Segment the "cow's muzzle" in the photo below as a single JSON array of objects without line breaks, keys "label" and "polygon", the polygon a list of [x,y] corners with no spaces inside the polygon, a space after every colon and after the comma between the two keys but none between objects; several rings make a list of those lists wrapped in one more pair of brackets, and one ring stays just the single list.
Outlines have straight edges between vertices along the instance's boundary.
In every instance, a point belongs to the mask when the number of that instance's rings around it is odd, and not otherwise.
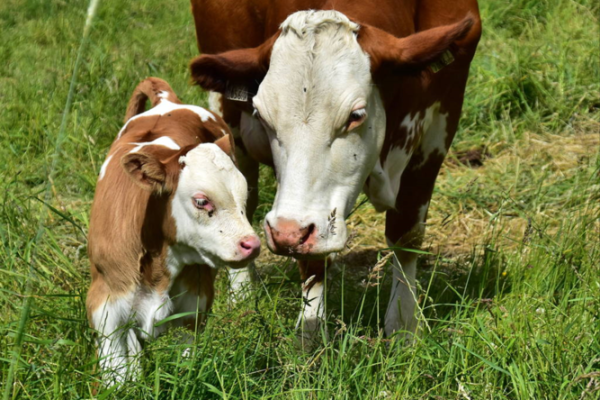
[{"label": "cow's muzzle", "polygon": [[319,236],[317,226],[313,223],[303,226],[296,221],[282,218],[277,218],[276,223],[272,227],[268,220],[265,223],[265,229],[268,247],[276,254],[286,256],[291,256],[302,259],[307,258],[318,258],[327,254],[315,253],[317,242]]}]

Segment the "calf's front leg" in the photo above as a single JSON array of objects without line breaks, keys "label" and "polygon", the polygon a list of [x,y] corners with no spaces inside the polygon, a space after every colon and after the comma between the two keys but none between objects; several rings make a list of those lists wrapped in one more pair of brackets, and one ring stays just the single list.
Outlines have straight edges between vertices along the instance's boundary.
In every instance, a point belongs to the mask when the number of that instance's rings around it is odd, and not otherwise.
[{"label": "calf's front leg", "polygon": [[135,379],[140,372],[139,357],[141,346],[131,323],[134,296],[133,292],[120,295],[110,295],[105,284],[101,280],[97,280],[92,283],[87,300],[88,316],[92,326],[97,331],[98,359],[104,385],[109,386],[121,383],[129,379]]}]

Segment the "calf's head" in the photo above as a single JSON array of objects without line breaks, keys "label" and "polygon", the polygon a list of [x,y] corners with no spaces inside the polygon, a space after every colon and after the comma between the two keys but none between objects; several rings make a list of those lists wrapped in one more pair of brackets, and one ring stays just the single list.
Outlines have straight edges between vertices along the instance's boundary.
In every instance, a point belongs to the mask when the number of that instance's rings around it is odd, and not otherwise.
[{"label": "calf's head", "polygon": [[272,209],[266,216],[265,227],[269,247],[277,253],[302,258],[320,257],[342,249],[347,239],[346,218],[380,154],[386,130],[386,116],[380,95],[373,81],[373,75],[380,70],[401,70],[407,67],[418,68],[435,59],[456,40],[465,35],[472,24],[470,17],[457,24],[433,29],[399,39],[374,27],[360,26],[337,11],[301,11],[289,16],[277,34],[257,48],[237,50],[215,55],[203,55],[192,61],[191,68],[194,79],[206,89],[224,92],[228,86],[243,86],[251,88],[257,81],[261,83],[252,101],[255,115],[260,121],[269,141],[278,183],[278,189]]},{"label": "calf's head", "polygon": [[258,255],[260,248],[260,241],[245,216],[247,193],[247,184],[245,179],[235,166],[232,160],[221,148],[229,149],[229,136],[225,136],[214,143],[207,143],[189,147],[176,151],[170,151],[161,146],[150,146],[150,150],[126,154],[121,161],[125,170],[134,181],[143,188],[152,192],[169,203],[168,210],[176,231],[171,244],[176,247],[180,257],[187,263],[202,262],[212,267],[229,266],[235,268],[243,267]]}]

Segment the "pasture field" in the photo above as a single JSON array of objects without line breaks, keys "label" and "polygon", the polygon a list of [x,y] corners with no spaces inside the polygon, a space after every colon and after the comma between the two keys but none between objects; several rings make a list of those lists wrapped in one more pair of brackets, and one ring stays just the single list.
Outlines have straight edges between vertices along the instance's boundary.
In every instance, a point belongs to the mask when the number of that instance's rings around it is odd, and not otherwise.
[{"label": "pasture field", "polygon": [[[328,270],[328,337],[311,353],[298,350],[293,329],[301,305],[298,272],[292,262],[269,254],[265,246],[257,264],[259,278],[249,298],[235,305],[228,301],[226,274],[220,274],[216,301],[204,333],[199,333],[192,357],[184,359],[173,330],[145,347],[143,362],[144,378],[118,387],[99,389],[97,399],[600,399],[600,3],[594,0],[479,0],[485,29],[471,72],[461,128],[439,179],[431,206],[418,290],[423,333],[412,347],[394,346],[380,331],[389,292],[388,256],[383,235],[383,218],[360,198],[349,222],[353,233],[347,249]],[[96,381],[93,331],[87,325],[84,303],[89,279],[86,240],[90,206],[100,165],[121,124],[129,96],[138,82],[149,75],[165,78],[185,102],[206,106],[206,95],[190,84],[187,64],[197,51],[188,0],[101,0],[81,60],[62,136],[61,123],[86,18],[87,0],[3,0],[0,4],[0,312],[0,390],[4,399],[90,399]],[[276,190],[271,171],[261,170],[261,205],[254,220],[257,231]]]}]

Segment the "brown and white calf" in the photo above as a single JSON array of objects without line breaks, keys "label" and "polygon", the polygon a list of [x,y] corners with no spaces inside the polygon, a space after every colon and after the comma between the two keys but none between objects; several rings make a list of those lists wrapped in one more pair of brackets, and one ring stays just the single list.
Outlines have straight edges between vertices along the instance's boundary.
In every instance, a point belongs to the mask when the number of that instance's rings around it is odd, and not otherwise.
[{"label": "brown and white calf", "polygon": [[[232,149],[231,135],[227,133],[229,128],[220,117],[200,107],[181,104],[167,83],[157,78],[148,78],[137,86],[129,103],[124,125],[110,149],[100,172],[91,213],[89,233],[89,253],[92,281],[87,298],[87,310],[90,323],[98,332],[98,356],[108,384],[119,381],[127,377],[127,363],[133,363],[141,348],[139,340],[157,336],[166,325],[154,325],[172,314],[190,312],[188,317],[176,320],[174,324],[195,330],[213,303],[215,269],[226,266],[234,268],[245,267],[260,252],[260,241],[246,218],[247,183],[230,156]],[[151,100],[152,108],[144,112],[147,99]]]},{"label": "brown and white calf", "polygon": [[[191,0],[199,48],[203,54],[191,62],[192,78],[204,88],[213,92],[211,109],[220,111],[236,136],[238,162],[251,187],[257,187],[258,162],[274,166],[279,185],[272,209],[266,216],[265,229],[269,248],[276,253],[297,258],[304,283],[303,291],[307,304],[301,318],[311,330],[323,315],[322,299],[325,256],[344,249],[348,235],[345,221],[362,189],[377,210],[386,213],[386,235],[389,245],[396,247],[392,291],[385,321],[387,335],[400,330],[413,332],[417,326],[415,319],[415,279],[417,254],[400,248],[418,248],[422,240],[428,207],[437,175],[458,127],[469,69],[481,32],[477,0],[297,0],[274,2],[267,0]],[[256,198],[249,198],[249,212],[256,203]]]}]

